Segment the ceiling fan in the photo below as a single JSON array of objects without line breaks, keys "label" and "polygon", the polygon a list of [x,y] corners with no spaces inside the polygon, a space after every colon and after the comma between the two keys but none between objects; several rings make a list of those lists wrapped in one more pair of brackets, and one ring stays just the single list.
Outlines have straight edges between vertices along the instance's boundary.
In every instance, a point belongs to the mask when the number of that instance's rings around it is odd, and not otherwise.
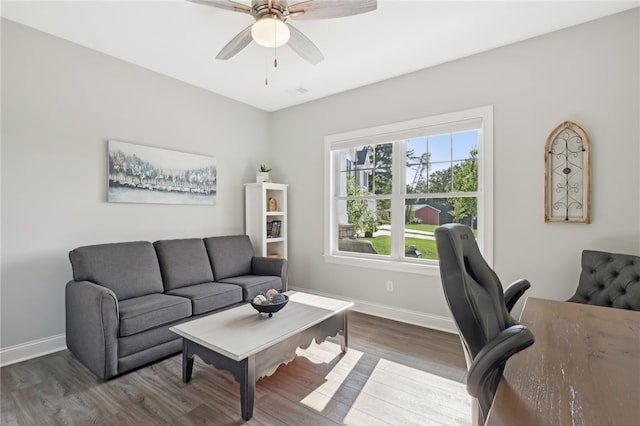
[{"label": "ceiling fan", "polygon": [[375,10],[377,6],[377,0],[303,0],[290,5],[286,0],[251,0],[251,6],[232,0],[187,0],[196,3],[251,15],[256,22],[248,26],[232,39],[218,54],[215,58],[226,60],[237,54],[253,40],[262,46],[274,48],[287,44],[299,55],[304,59],[313,64],[317,64],[323,60],[324,56],[315,44],[301,32],[287,22],[290,18],[296,20],[325,19],[356,15]]}]

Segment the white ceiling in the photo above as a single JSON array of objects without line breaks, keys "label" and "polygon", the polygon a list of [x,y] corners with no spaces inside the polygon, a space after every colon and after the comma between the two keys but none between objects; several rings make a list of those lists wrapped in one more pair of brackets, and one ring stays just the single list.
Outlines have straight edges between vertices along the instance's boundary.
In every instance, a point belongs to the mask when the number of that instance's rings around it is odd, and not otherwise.
[{"label": "white ceiling", "polygon": [[[216,53],[236,34],[253,22],[251,16],[179,0],[165,1],[109,1],[1,1],[1,13],[4,17],[65,39],[267,111],[274,111],[484,51],[639,6],[640,1],[426,1],[378,0],[378,10],[361,15],[328,20],[288,21],[311,39],[325,55],[325,61],[312,66],[286,47],[277,50],[279,68],[273,69],[273,51],[253,43],[228,61],[215,60]],[[308,93],[297,93],[299,88],[307,89]],[[264,85],[266,71],[270,85]],[[236,0],[248,4],[251,0]]]}]

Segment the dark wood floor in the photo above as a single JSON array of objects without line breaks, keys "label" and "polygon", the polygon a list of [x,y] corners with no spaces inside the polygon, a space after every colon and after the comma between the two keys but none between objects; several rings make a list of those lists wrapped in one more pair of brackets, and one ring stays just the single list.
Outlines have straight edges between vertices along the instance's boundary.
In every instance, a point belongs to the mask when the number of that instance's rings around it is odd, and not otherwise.
[{"label": "dark wood floor", "polygon": [[[454,335],[353,312],[350,317],[350,348],[346,355],[342,355],[338,344],[333,340],[298,351],[298,356],[293,362],[279,367],[274,375],[259,380],[256,386],[254,417],[246,424],[253,425],[434,425],[471,424],[470,400],[462,383],[465,363],[459,339]],[[181,381],[181,355],[175,356],[108,381],[99,381],[66,350],[1,369],[1,422],[2,426],[17,425],[233,425],[245,423],[240,416],[239,387],[230,374],[207,365],[196,358],[192,381],[186,384]]]}]

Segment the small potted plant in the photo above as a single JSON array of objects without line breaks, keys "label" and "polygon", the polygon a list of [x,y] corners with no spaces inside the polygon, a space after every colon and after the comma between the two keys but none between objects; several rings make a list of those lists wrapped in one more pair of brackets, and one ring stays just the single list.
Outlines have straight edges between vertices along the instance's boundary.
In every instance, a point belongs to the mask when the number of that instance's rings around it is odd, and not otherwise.
[{"label": "small potted plant", "polygon": [[269,173],[272,169],[267,167],[265,164],[261,164],[260,169],[260,170],[256,175],[256,181],[257,183],[268,182],[269,180]]}]

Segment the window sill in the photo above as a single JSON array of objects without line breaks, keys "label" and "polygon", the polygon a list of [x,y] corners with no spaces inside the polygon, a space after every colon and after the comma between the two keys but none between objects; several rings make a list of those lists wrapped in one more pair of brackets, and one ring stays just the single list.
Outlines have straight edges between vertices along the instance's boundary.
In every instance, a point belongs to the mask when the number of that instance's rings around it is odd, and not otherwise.
[{"label": "window sill", "polygon": [[438,265],[409,262],[404,262],[392,260],[387,260],[375,258],[367,258],[336,254],[331,255],[324,255],[325,262],[330,263],[358,267],[401,272],[433,276],[441,276]]}]

